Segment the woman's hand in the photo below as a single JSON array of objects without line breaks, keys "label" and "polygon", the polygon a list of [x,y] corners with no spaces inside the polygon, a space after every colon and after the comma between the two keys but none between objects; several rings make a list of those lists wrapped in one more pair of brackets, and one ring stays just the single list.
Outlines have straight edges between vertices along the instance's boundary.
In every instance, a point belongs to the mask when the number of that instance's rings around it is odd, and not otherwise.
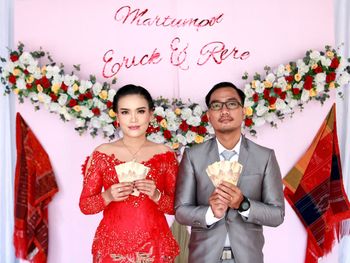
[{"label": "woman's hand", "polygon": [[138,180],[134,182],[135,188],[140,192],[146,195],[155,202],[158,202],[160,198],[160,192],[156,187],[155,183],[153,180],[145,179],[141,179],[143,180]]},{"label": "woman's hand", "polygon": [[113,201],[122,201],[128,198],[128,196],[132,193],[133,189],[133,183],[129,182],[124,182],[122,183],[114,184],[108,189],[104,192],[102,193],[102,197],[104,198],[106,205]]}]

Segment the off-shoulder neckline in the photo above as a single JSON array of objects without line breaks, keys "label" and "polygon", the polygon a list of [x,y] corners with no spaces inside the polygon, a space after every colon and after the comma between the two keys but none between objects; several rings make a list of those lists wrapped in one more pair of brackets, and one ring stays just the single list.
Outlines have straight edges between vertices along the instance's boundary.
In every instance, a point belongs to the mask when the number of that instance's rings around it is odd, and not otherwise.
[{"label": "off-shoulder neckline", "polygon": [[[167,150],[167,151],[159,153],[156,153],[153,155],[147,160],[139,162],[139,163],[144,164],[151,162],[155,158],[163,155],[174,154],[174,152],[170,150]],[[117,158],[114,153],[110,154],[104,153],[98,150],[95,150],[95,152],[101,155],[103,155],[116,161],[119,163],[125,163],[128,161],[124,161]]]}]

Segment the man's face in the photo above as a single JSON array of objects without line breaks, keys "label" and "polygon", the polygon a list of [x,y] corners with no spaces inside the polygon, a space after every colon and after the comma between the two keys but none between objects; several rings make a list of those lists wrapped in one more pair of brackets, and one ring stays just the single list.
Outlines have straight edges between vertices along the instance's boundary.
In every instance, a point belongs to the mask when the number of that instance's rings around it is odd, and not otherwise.
[{"label": "man's face", "polygon": [[[236,131],[240,133],[241,131],[241,125],[244,119],[244,110],[242,105],[239,105],[234,109],[228,109],[225,104],[221,109],[217,110],[213,109],[216,107],[209,107],[207,114],[208,118],[214,129],[216,133],[231,133]],[[213,92],[210,98],[209,105],[218,101],[219,107],[221,102],[228,102],[233,105],[238,102],[240,104],[241,104],[241,100],[236,90],[230,87],[217,89]]]}]

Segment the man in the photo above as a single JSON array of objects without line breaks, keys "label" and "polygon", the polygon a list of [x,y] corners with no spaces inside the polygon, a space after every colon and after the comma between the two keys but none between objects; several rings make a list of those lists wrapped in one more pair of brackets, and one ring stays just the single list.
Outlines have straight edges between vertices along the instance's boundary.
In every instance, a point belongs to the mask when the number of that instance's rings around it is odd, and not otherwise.
[{"label": "man", "polygon": [[[284,221],[284,202],[281,173],[273,150],[260,146],[241,135],[241,126],[244,119],[244,110],[243,105],[245,97],[244,93],[231,83],[223,82],[214,86],[205,97],[208,108],[207,116],[214,129],[216,136],[202,144],[194,146],[185,150],[180,166],[176,187],[175,216],[179,223],[191,226],[191,235],[189,245],[189,263],[214,263],[218,262],[247,263],[263,263],[262,249],[264,244],[262,225],[277,227]],[[220,160],[238,161],[243,167],[237,186],[227,182],[222,182],[216,189],[206,173],[207,166]]]}]

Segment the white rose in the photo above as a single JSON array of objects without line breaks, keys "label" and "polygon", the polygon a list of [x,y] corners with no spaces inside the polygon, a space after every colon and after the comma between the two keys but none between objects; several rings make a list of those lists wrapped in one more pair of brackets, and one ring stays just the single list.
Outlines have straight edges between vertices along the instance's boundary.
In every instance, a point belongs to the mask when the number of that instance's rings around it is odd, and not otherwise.
[{"label": "white rose", "polygon": [[75,121],[75,127],[77,128],[84,127],[86,122],[85,119],[79,118],[78,117]]},{"label": "white rose", "polygon": [[28,72],[33,74],[37,69],[38,69],[37,64],[32,64],[34,65],[29,65],[27,68]]},{"label": "white rose", "polygon": [[214,135],[215,133],[214,129],[210,123],[208,123],[210,124],[206,127],[207,131],[210,135]]},{"label": "white rose", "polygon": [[164,119],[165,115],[165,112],[163,107],[159,106],[157,106],[156,108],[155,106],[154,115],[163,117]]},{"label": "white rose", "polygon": [[350,80],[350,75],[346,72],[342,73],[338,78],[338,84],[341,86],[348,84]]},{"label": "white rose", "polygon": [[54,76],[59,74],[60,68],[57,66],[50,66],[50,65],[46,67],[46,77],[50,79],[51,78]]},{"label": "white rose", "polygon": [[247,107],[251,107],[256,103],[254,101],[247,97],[245,99],[244,106]]},{"label": "white rose", "polygon": [[193,115],[196,116],[201,116],[203,112],[202,108],[198,105],[196,105],[193,110]]},{"label": "white rose", "polygon": [[255,85],[256,85],[255,91],[258,93],[262,93],[264,91],[265,87],[263,83],[259,81],[256,81]]},{"label": "white rose", "polygon": [[5,72],[8,72],[8,76],[11,71],[12,73],[16,65],[11,61],[10,61],[6,63],[4,69]]},{"label": "white rose", "polygon": [[282,64],[278,66],[276,73],[277,77],[285,76],[284,75],[286,71],[285,70],[285,66]]},{"label": "white rose", "polygon": [[113,102],[114,97],[116,93],[116,90],[112,89],[109,89],[108,94],[108,100]]},{"label": "white rose", "polygon": [[324,73],[319,73],[315,75],[314,81],[317,83],[315,84],[324,83],[326,79],[326,74]]},{"label": "white rose", "polygon": [[37,66],[32,74],[35,79],[40,79],[42,76],[41,71]]},{"label": "white rose", "polygon": [[197,134],[191,131],[189,131],[186,133],[186,137],[185,135],[187,143],[191,143],[194,142],[196,135]]},{"label": "white rose", "polygon": [[38,92],[38,99],[41,103],[48,104],[50,103],[52,99],[51,98],[50,96],[44,93],[40,92],[39,94]]},{"label": "white rose", "polygon": [[50,112],[59,113],[61,108],[61,107],[58,103],[54,102],[52,103],[51,103],[49,108]]},{"label": "white rose", "polygon": [[281,78],[278,78],[277,82],[277,86],[281,88],[283,92],[284,91],[285,91],[288,84],[284,77],[279,77]]},{"label": "white rose", "polygon": [[331,63],[331,60],[330,59],[323,56],[321,56],[320,60],[323,66],[329,67]]},{"label": "white rose", "polygon": [[309,91],[304,89],[302,92],[301,97],[301,101],[303,102],[307,102],[310,98]]},{"label": "white rose", "polygon": [[78,96],[74,94],[75,92],[73,88],[73,87],[70,86],[69,88],[68,86],[67,93],[74,99],[78,98],[76,97]]},{"label": "white rose", "polygon": [[73,117],[68,113],[70,112],[68,112],[66,107],[61,107],[60,110],[59,114],[63,116],[63,117],[66,121],[70,121]]},{"label": "white rose", "polygon": [[185,137],[181,134],[177,134],[176,137],[177,141],[181,144],[183,145],[187,145],[187,141]]},{"label": "white rose", "polygon": [[253,89],[252,90],[249,84],[247,84],[246,83],[244,92],[246,96],[246,98],[251,98],[254,93],[255,93]]},{"label": "white rose", "polygon": [[176,118],[176,114],[170,109],[166,109],[165,111],[165,115],[168,121],[171,120],[177,119]]},{"label": "white rose", "polygon": [[23,90],[27,89],[26,88],[26,83],[24,79],[20,78],[18,78],[16,84],[18,89]]},{"label": "white rose", "polygon": [[65,75],[64,77],[64,81],[65,85],[70,86],[72,86],[77,78],[75,75]]},{"label": "white rose", "polygon": [[96,96],[98,96],[100,93],[102,89],[102,85],[99,83],[97,82],[93,85],[92,90],[93,88],[93,94]]},{"label": "white rose", "polygon": [[273,73],[269,73],[266,77],[266,80],[272,83],[274,82],[276,78],[274,74]]},{"label": "white rose", "polygon": [[35,59],[32,56],[29,52],[23,52],[21,56],[19,58],[19,62],[23,64],[24,65],[29,65],[34,64]]},{"label": "white rose", "polygon": [[98,108],[102,111],[106,109],[107,107],[105,103],[101,101],[97,98],[95,98],[97,97],[93,98],[93,105]]},{"label": "white rose", "polygon": [[86,91],[87,90],[91,88],[92,87],[92,83],[91,81],[87,81],[83,80],[80,82],[79,91],[81,93],[85,93]]},{"label": "white rose", "polygon": [[186,120],[192,116],[192,110],[189,108],[184,108],[183,110],[182,108],[181,114],[181,118],[184,120]]},{"label": "white rose", "polygon": [[187,123],[190,125],[195,126],[199,126],[201,121],[201,118],[197,116],[191,116],[187,119]]},{"label": "white rose", "polygon": [[277,117],[275,114],[276,113],[271,112],[269,113],[267,113],[264,117],[266,121],[270,123],[274,123],[276,121]]},{"label": "white rose", "polygon": [[287,107],[286,103],[281,99],[279,97],[276,102],[276,110],[282,110]]},{"label": "white rose", "polygon": [[97,129],[101,128],[101,123],[99,119],[100,118],[94,117],[91,119],[91,125],[92,127]]},{"label": "white rose", "polygon": [[256,127],[259,127],[265,124],[265,119],[262,117],[253,117],[253,121]]},{"label": "white rose", "polygon": [[179,125],[175,120],[171,119],[169,119],[167,123],[167,129],[170,131],[177,131],[179,129]]},{"label": "white rose", "polygon": [[319,60],[320,56],[320,52],[318,51],[313,50],[310,54],[310,58],[316,61]]},{"label": "white rose", "polygon": [[66,105],[68,97],[68,95],[64,94],[60,94],[59,98],[58,99],[58,103],[62,106]]},{"label": "white rose", "polygon": [[115,130],[114,126],[112,125],[107,125],[103,127],[103,130],[106,136],[110,136],[114,134]]},{"label": "white rose", "polygon": [[107,113],[104,112],[103,111],[99,117],[100,121],[107,123],[111,123],[113,122],[113,118],[112,120]]},{"label": "white rose", "polygon": [[257,116],[263,116],[267,111],[268,113],[268,107],[266,107],[266,106],[262,104],[258,104],[257,109],[256,107],[256,112]]},{"label": "white rose", "polygon": [[92,118],[94,115],[92,111],[88,108],[84,106],[82,106],[80,107],[81,111],[81,117],[86,118]]},{"label": "white rose", "polygon": [[153,133],[147,136],[147,139],[153,142],[161,144],[162,142],[163,144],[165,140],[163,134],[162,136],[161,132],[156,132],[158,133]]}]

